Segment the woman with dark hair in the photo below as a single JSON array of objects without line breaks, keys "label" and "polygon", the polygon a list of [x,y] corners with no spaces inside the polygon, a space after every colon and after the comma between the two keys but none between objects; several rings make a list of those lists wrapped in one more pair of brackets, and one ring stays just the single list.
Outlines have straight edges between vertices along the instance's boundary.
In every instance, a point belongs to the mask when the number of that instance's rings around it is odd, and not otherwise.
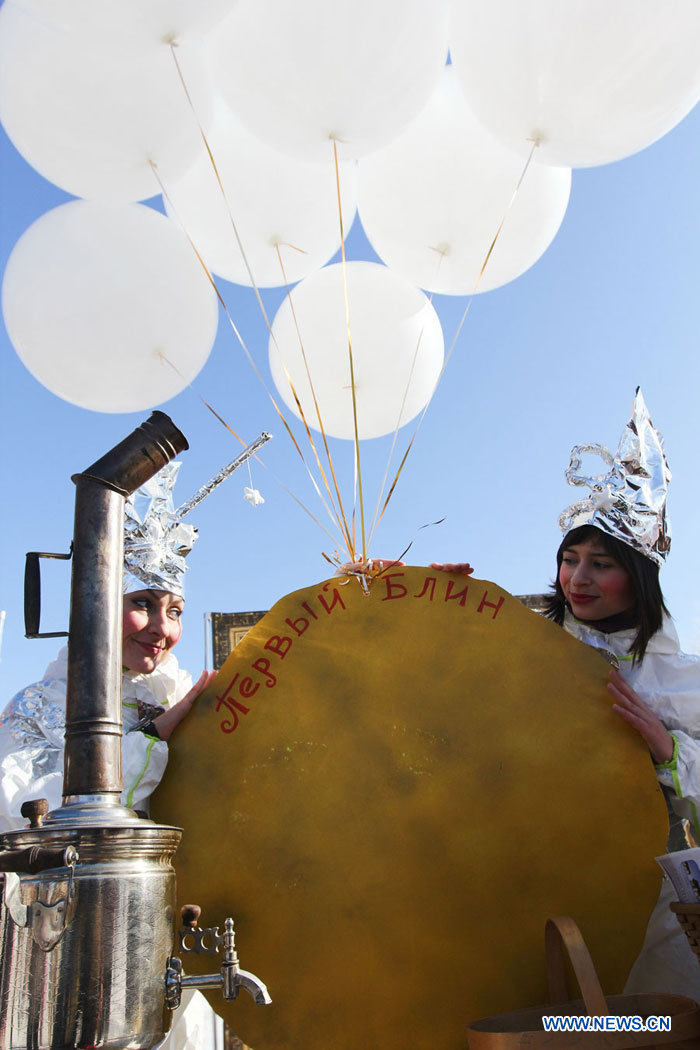
[{"label": "woman with dark hair", "polygon": [[[700,658],[681,653],[678,638],[665,604],[659,580],[659,569],[670,549],[670,532],[666,518],[666,497],[670,474],[661,437],[653,427],[641,393],[637,391],[630,420],[615,456],[599,446],[576,446],[565,476],[571,484],[589,486],[592,495],[572,505],[559,519],[564,537],[557,553],[557,574],[546,614],[582,641],[604,651],[616,668],[611,670],[607,687],[614,700],[613,710],[645,739],[668,807],[670,828],[667,852],[681,851],[700,836]],[[666,878],[647,930],[644,945],[627,981],[627,992],[674,992],[700,999],[700,968],[669,905],[676,895]],[[610,470],[602,476],[587,478],[581,474],[581,453],[601,454]]]},{"label": "woman with dark hair", "polygon": [[[667,852],[675,852],[700,839],[700,658],[682,653],[677,635],[665,604],[658,575],[670,547],[670,532],[666,516],[666,497],[670,474],[661,438],[653,426],[641,393],[637,391],[630,420],[614,456],[600,445],[575,446],[566,476],[570,484],[587,486],[592,494],[570,506],[559,518],[564,538],[557,552],[557,573],[545,614],[582,641],[603,651],[613,665],[607,687],[614,700],[613,710],[645,739],[669,812],[670,829]],[[625,991],[677,993],[700,1000],[700,968],[669,905],[676,895],[666,878],[651,917],[642,950],[633,967]],[[600,455],[606,463],[606,473],[592,478],[581,474],[582,453]],[[435,565],[449,571],[472,572],[470,565]]]},{"label": "woman with dark hair", "polygon": [[[632,611],[619,611],[619,628],[636,626],[637,632],[630,650],[634,660],[642,661],[650,638],[661,628],[664,614],[669,615],[660,586],[658,566],[625,543],[591,525],[582,525],[567,534],[557,552],[557,573],[546,615],[560,625],[564,625],[567,610],[572,611],[571,600],[567,598],[560,576],[562,568],[568,589],[574,584],[575,567],[579,565],[577,546],[595,542],[597,561],[610,559],[627,574],[633,600]],[[574,586],[574,602],[578,619],[588,621],[610,617],[610,613],[605,609],[606,617],[599,617],[600,607],[595,604],[592,595],[580,595]],[[601,581],[605,582],[608,565],[595,563],[592,568],[599,573]]]},{"label": "woman with dark hair", "polygon": [[[583,525],[568,532],[557,553],[557,574],[546,615],[588,644],[614,651],[618,669],[611,672],[608,688],[616,701],[613,709],[642,735],[655,762],[662,765],[672,761],[677,743],[656,713],[643,702],[619,669],[619,660],[630,662],[630,672],[636,679],[649,645],[654,653],[680,651],[677,642],[669,647],[663,633],[664,618],[669,616],[660,586],[658,565],[623,542],[591,525]],[[677,826],[673,837],[678,841]]]}]

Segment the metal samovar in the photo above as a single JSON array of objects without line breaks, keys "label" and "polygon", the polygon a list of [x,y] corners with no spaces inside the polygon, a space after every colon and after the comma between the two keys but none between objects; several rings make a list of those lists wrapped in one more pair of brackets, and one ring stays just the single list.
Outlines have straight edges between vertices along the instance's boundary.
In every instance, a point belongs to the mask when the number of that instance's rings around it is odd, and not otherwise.
[{"label": "metal samovar", "polygon": [[[235,998],[241,986],[259,1003],[270,1002],[264,984],[238,966],[231,919],[222,938],[212,930],[214,947],[224,947],[220,973],[200,978],[183,977],[180,960],[172,955],[175,921],[175,873],[172,862],[182,830],[156,824],[121,806],[121,622],[124,500],[189,444],[167,415],[156,411],[139,428],[84,472],[74,475],[76,494],[69,631],[64,772],[62,806],[49,814],[45,799],[27,803],[21,808],[30,828],[0,835],[0,872],[4,872],[0,922],[0,1046],[5,1050],[148,1050],[163,1039],[182,986],[221,987],[226,998]],[[198,950],[196,917],[188,914],[180,940],[185,951]],[[38,597],[29,595],[24,604],[38,609]],[[39,580],[36,560],[31,574]]]}]

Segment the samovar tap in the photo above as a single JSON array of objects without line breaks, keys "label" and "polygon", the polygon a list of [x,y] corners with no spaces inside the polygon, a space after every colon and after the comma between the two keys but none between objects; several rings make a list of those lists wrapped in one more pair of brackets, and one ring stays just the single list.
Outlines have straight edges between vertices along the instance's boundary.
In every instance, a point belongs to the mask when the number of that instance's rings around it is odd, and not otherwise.
[{"label": "samovar tap", "polygon": [[182,961],[175,955],[168,960],[165,979],[166,993],[166,1005],[173,1011],[180,1003],[182,989],[188,987],[201,989],[212,988],[221,988],[224,999],[230,1001],[236,999],[240,988],[244,989],[257,1005],[269,1005],[272,1001],[266,986],[256,975],[240,967],[235,945],[234,923],[232,918],[225,919],[225,931],[223,935],[219,935],[219,928],[200,928],[197,923],[202,910],[196,905],[185,905],[182,909],[182,928],[179,933],[180,949],[184,954],[218,954],[223,947],[223,960],[219,974],[187,976],[183,973]]}]

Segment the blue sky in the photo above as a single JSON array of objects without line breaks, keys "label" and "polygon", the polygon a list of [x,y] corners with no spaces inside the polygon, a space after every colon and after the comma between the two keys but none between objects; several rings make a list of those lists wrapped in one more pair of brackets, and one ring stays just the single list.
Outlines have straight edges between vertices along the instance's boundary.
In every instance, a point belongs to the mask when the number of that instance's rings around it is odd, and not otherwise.
[{"label": "blue sky", "polygon": [[[397,557],[411,541],[409,563],[469,559],[479,574],[518,594],[547,589],[560,536],[556,517],[579,494],[563,482],[571,445],[595,441],[615,447],[637,384],[641,385],[655,424],[663,433],[674,478],[669,500],[674,546],[661,578],[685,648],[700,649],[698,510],[698,428],[700,300],[700,109],[696,109],[658,142],[627,160],[574,172],[569,208],[552,246],[528,272],[506,286],[476,296],[370,553]],[[277,481],[276,477],[318,516],[324,512],[268,399],[222,316],[211,357],[191,387],[161,406],[190,440],[177,488],[180,503],[238,452],[238,445],[202,404],[203,397],[248,441],[265,429],[275,434],[262,457],[269,469],[253,464],[252,479],[266,501],[255,509],[242,499],[249,472],[244,467],[191,515],[201,537],[191,556],[184,635],[179,648],[181,663],[196,673],[204,663],[204,613],[264,609],[289,592],[331,575],[321,552],[332,553],[333,544]],[[6,610],[0,678],[3,697],[39,676],[60,643],[24,640],[22,617],[23,562],[26,550],[67,551],[71,540],[74,488],[69,478],[114,445],[149,413],[103,415],[78,408],[48,392],[24,367],[1,328],[0,371],[3,519],[0,607]],[[0,131],[0,252],[2,269],[17,239],[36,218],[70,197],[31,169]],[[252,290],[221,281],[220,286],[230,312],[267,378],[267,332]],[[44,630],[59,630],[68,624],[69,573],[65,562],[45,562]],[[386,462],[388,440],[376,439],[362,444],[366,508],[371,513]],[[449,346],[468,300],[438,295],[433,299]],[[335,463],[347,492],[352,488],[352,446],[339,440],[333,444]],[[357,218],[347,237],[348,258],[375,259]],[[271,317],[284,297],[281,290],[262,293]],[[409,424],[399,437],[401,451],[414,430]]]}]

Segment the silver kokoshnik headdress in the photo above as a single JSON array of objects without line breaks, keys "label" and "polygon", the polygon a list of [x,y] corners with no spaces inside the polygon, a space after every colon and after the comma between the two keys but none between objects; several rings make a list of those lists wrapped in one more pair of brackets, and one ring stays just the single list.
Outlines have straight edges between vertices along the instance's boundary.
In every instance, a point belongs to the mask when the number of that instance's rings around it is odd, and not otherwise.
[{"label": "silver kokoshnik headdress", "polygon": [[[572,504],[558,518],[563,534],[588,523],[625,543],[660,565],[665,561],[671,545],[671,530],[666,515],[667,489],[672,476],[664,450],[662,437],[653,425],[639,387],[632,404],[632,415],[622,434],[617,451],[614,456],[606,446],[591,444],[574,446],[565,476],[569,484],[589,487],[591,494]],[[581,473],[581,456],[586,453],[599,455],[608,468],[607,472],[592,477]]]},{"label": "silver kokoshnik headdress", "polygon": [[[187,501],[175,509],[173,499],[173,490],[181,466],[181,462],[170,462],[127,499],[125,508],[123,593],[146,588],[166,591],[182,596],[184,592],[184,579],[187,568],[185,560],[197,538],[197,528],[183,522],[182,518],[187,514],[271,438],[271,434],[264,432],[235,459],[224,467]],[[260,498],[255,502],[263,502],[256,490],[251,490]]]},{"label": "silver kokoshnik headdress", "polygon": [[173,490],[181,465],[175,461],[167,464],[144,485],[131,495],[125,504],[123,593],[146,588],[166,591],[179,595],[184,593],[185,560],[197,539],[197,528],[181,521],[174,508]]}]

